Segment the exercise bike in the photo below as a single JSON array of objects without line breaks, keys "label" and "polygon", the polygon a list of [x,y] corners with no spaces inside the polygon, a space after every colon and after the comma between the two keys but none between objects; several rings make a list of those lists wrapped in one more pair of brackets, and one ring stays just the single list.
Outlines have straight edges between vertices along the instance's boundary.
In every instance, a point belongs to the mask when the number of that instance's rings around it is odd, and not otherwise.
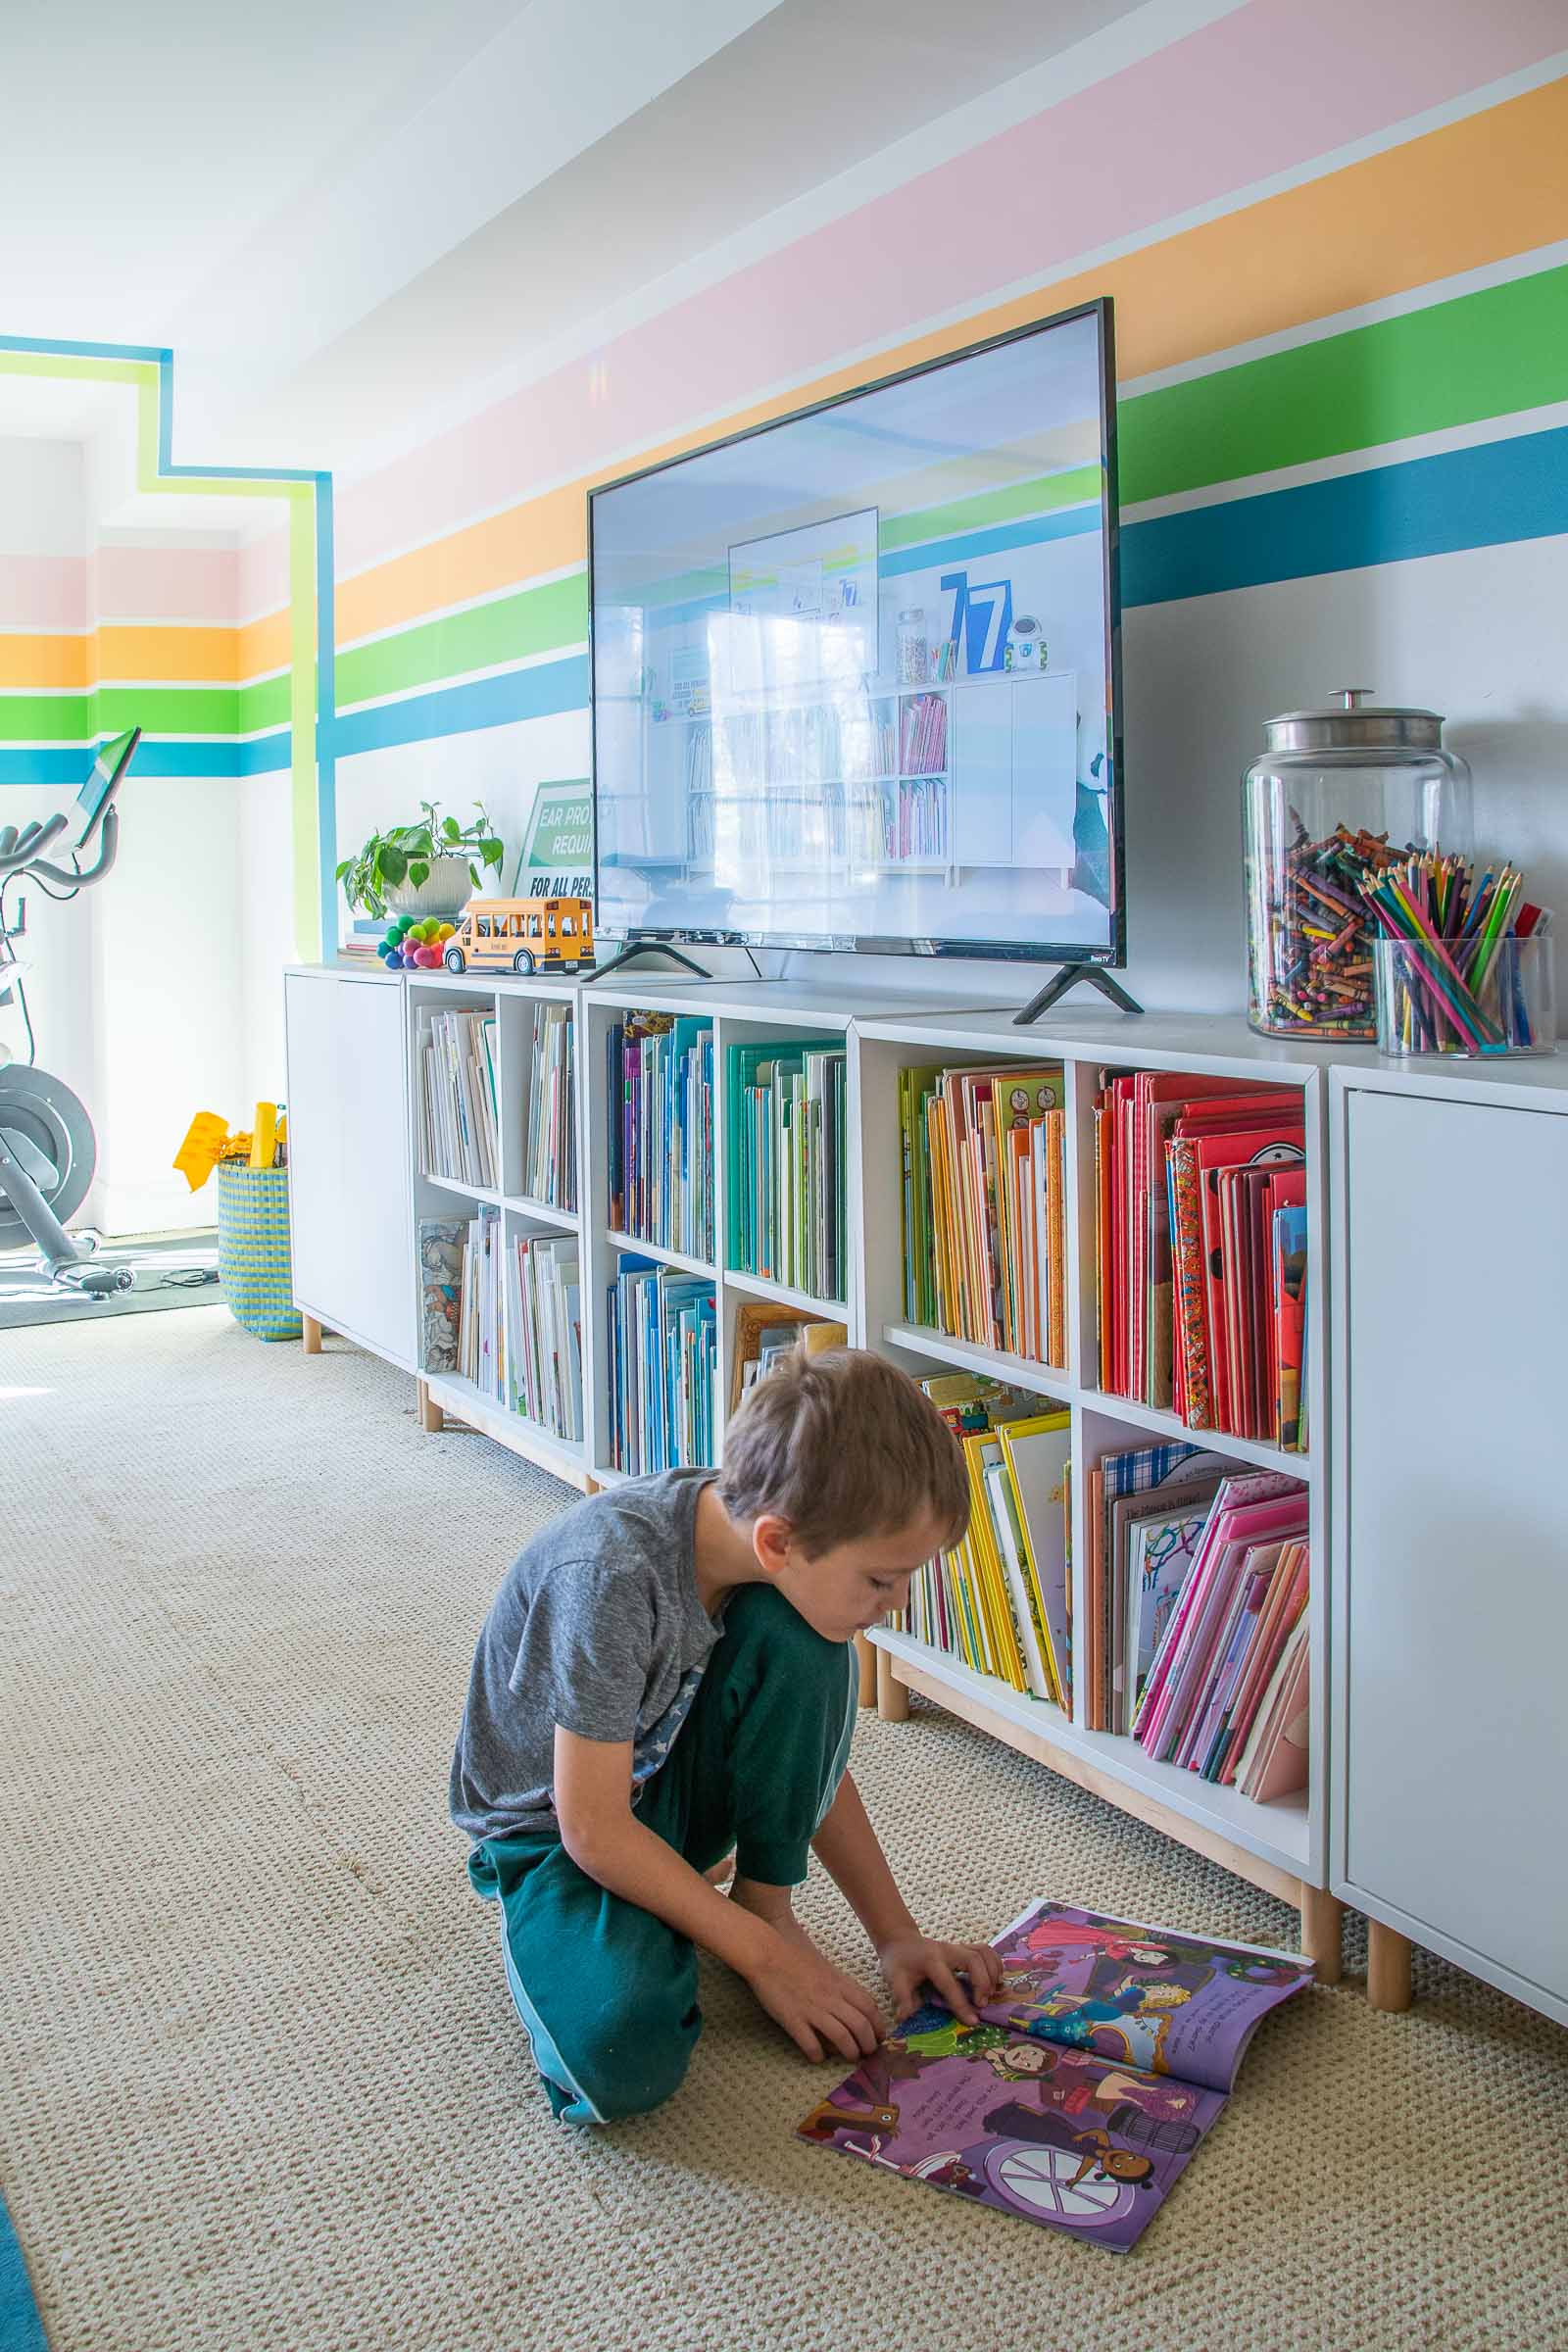
[{"label": "exercise bike", "polygon": [[[71,820],[67,811],[18,827],[0,824],[0,1010],[16,1004],[26,1028],[29,1059],[20,1063],[0,1045],[0,1252],[34,1242],[53,1284],[100,1301],[132,1285],[131,1269],[92,1263],[93,1243],[67,1234],[66,1223],[86,1198],[96,1166],[96,1142],[87,1110],[71,1087],[35,1067],[31,1025],[15,946],[25,934],[25,902],[19,899],[16,923],[8,926],[4,901],[11,882],[32,879],[50,896],[67,900],[107,877],[118,852],[119,816],[113,800],[138,743],[141,730],[132,728],[103,745],[76,802],[84,820],[73,850],[57,850]],[[90,866],[80,861],[96,836],[97,855]],[[69,863],[56,862],[51,852],[69,858]]]}]

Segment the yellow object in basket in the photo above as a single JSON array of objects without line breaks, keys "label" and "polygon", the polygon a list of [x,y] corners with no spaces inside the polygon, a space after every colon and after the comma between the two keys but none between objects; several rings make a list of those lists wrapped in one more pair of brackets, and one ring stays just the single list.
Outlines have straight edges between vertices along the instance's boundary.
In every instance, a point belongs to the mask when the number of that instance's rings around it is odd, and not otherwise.
[{"label": "yellow object in basket", "polygon": [[223,1155],[228,1139],[227,1122],[218,1114],[200,1110],[195,1116],[172,1162],[173,1167],[185,1174],[192,1193],[204,1185],[218,1159]]},{"label": "yellow object in basket", "polygon": [[277,1105],[272,1102],[259,1102],[255,1108],[253,1133],[248,1163],[252,1169],[270,1169],[274,1164],[277,1127]]}]

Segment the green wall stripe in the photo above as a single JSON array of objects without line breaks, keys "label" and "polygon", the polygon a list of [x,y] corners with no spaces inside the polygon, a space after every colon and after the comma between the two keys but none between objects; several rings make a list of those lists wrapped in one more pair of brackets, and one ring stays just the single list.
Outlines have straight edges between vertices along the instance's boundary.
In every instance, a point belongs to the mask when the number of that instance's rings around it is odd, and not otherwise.
[{"label": "green wall stripe", "polygon": [[890,550],[1050,512],[1101,497],[1101,467],[1091,464],[903,515],[882,517],[879,524],[879,547]]},{"label": "green wall stripe", "polygon": [[62,694],[7,693],[0,697],[0,738],[11,743],[86,743],[93,735],[93,699],[88,693]]},{"label": "green wall stripe", "polygon": [[337,702],[340,709],[478,670],[524,660],[587,638],[587,575],[578,572],[466,611],[411,626],[396,634],[337,655]]},{"label": "green wall stripe", "polygon": [[237,689],[236,728],[239,733],[246,734],[290,723],[291,714],[291,673],[285,673]]},{"label": "green wall stripe", "polygon": [[1119,405],[1120,498],[1129,504],[1379,446],[1568,398],[1568,272],[1565,266],[1141,395]]},{"label": "green wall stripe", "polygon": [[0,740],[16,743],[84,742],[137,724],[149,735],[229,736],[237,732],[238,693],[234,688],[145,686],[103,687],[93,692],[0,695]]},{"label": "green wall stripe", "polygon": [[95,699],[99,731],[115,732],[138,724],[149,734],[231,735],[237,731],[238,690],[233,687],[150,688],[134,685],[100,688]]}]

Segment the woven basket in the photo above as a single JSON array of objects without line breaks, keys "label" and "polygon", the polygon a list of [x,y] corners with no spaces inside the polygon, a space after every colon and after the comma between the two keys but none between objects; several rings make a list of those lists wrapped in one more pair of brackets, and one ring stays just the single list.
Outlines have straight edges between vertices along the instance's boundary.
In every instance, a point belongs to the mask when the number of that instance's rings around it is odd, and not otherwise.
[{"label": "woven basket", "polygon": [[254,1169],[236,1161],[218,1164],[218,1254],[220,1279],[224,1301],[241,1327],[263,1341],[292,1340],[301,1337],[302,1321],[292,1299],[287,1179],[286,1169]]}]

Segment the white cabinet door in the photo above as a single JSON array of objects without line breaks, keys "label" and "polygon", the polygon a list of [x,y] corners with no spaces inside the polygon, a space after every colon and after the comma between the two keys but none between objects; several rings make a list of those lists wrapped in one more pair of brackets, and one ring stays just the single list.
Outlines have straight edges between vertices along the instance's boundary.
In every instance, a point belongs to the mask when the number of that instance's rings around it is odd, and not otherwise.
[{"label": "white cabinet door", "polygon": [[415,1367],[416,1323],[412,1184],[408,1127],[404,995],[400,985],[382,978],[290,971],[285,977],[292,1257],[295,1299],[326,1325],[411,1370]]},{"label": "white cabinet door", "polygon": [[1551,2014],[1568,2019],[1568,1472],[1561,1379],[1568,1321],[1568,1115],[1357,1088],[1346,1081],[1341,1232],[1344,1240],[1338,1524],[1343,1534],[1332,1647],[1342,1756],[1335,1760],[1342,1814],[1335,1838],[1347,1899]]}]

